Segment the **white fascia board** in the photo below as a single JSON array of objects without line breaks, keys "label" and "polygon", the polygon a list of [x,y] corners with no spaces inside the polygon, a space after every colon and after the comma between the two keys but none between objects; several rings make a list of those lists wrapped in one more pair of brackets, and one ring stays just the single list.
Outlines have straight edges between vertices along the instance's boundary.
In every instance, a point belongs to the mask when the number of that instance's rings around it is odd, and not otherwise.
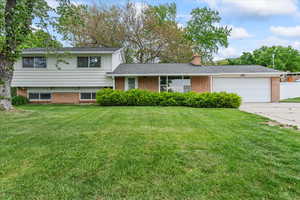
[{"label": "white fascia board", "polygon": [[22,52],[22,55],[33,55],[50,54],[112,54],[116,52],[117,51],[34,51],[30,52]]},{"label": "white fascia board", "polygon": [[124,77],[133,76],[131,77],[138,76],[211,76],[228,75],[252,75],[269,76],[279,76],[287,73],[283,72],[273,72],[271,73],[210,73],[192,74],[187,73],[169,74],[106,74],[107,76],[118,77]]},{"label": "white fascia board", "polygon": [[29,87],[40,88],[50,87],[51,88],[58,88],[56,87],[63,88],[68,88],[81,87],[79,88],[83,87],[86,88],[91,87],[95,88],[93,87],[113,87],[113,85],[112,84],[102,85],[53,85],[47,84],[43,85],[27,84],[12,84],[12,87],[16,87],[25,88]]}]

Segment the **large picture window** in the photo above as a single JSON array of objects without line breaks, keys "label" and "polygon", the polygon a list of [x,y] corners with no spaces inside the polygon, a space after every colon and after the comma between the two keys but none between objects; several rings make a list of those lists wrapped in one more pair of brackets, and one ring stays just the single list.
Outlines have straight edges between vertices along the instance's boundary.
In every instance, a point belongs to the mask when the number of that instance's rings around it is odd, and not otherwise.
[{"label": "large picture window", "polygon": [[29,100],[32,101],[44,101],[51,100],[51,93],[44,93],[32,92],[34,93],[29,93],[28,96]]},{"label": "large picture window", "polygon": [[87,57],[77,57],[77,66],[80,68],[100,68],[101,66],[101,57],[99,56],[91,56]]},{"label": "large picture window", "polygon": [[22,58],[23,68],[47,68],[47,62],[46,57],[40,56],[38,57],[24,57]]},{"label": "large picture window", "polygon": [[163,76],[161,77],[160,78],[160,91],[163,92],[179,92],[183,93],[191,91],[191,78],[186,76]]}]

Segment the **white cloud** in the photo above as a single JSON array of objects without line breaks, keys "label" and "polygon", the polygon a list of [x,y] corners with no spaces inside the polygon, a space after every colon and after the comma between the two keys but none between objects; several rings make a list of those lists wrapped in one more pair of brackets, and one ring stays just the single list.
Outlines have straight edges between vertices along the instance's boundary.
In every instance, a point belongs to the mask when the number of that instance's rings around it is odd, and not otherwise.
[{"label": "white cloud", "polygon": [[230,26],[228,26],[232,28],[231,34],[230,38],[233,39],[239,40],[253,37],[253,35],[249,34],[246,29],[241,27]]},{"label": "white cloud", "polygon": [[192,16],[189,14],[178,14],[177,17],[179,19],[186,21],[190,20]]},{"label": "white cloud", "polygon": [[231,14],[238,13],[244,15],[259,16],[263,17],[277,15],[295,15],[299,13],[298,8],[298,4],[297,0],[197,0],[200,1],[205,2],[210,6],[214,8],[217,8],[224,11],[230,11]]},{"label": "white cloud", "polygon": [[275,26],[271,26],[270,29],[273,34],[286,37],[300,37],[300,26],[289,27]]},{"label": "white cloud", "polygon": [[279,37],[274,36],[270,36],[265,39],[258,42],[258,45],[261,46],[291,46],[296,49],[300,50],[300,41],[296,41],[292,40],[294,41],[279,38]]},{"label": "white cloud", "polygon": [[241,54],[236,48],[232,47],[227,47],[229,48],[224,48],[220,49],[218,54],[215,57],[214,55],[214,60],[217,61],[217,60],[221,60],[229,58],[239,57]]},{"label": "white cloud", "polygon": [[59,5],[59,2],[56,0],[46,0],[46,1],[50,7],[55,8]]},{"label": "white cloud", "polygon": [[184,27],[185,29],[186,25],[182,23],[178,23],[178,27],[183,29]]},{"label": "white cloud", "polygon": [[134,4],[137,14],[140,15],[143,11],[144,10],[146,9],[148,5],[146,3],[142,2],[134,2]]},{"label": "white cloud", "polygon": [[[59,6],[59,1],[57,0],[46,0],[46,1],[51,8],[55,8]],[[79,5],[84,4],[86,3],[82,0],[71,0],[71,3],[78,6]]]}]

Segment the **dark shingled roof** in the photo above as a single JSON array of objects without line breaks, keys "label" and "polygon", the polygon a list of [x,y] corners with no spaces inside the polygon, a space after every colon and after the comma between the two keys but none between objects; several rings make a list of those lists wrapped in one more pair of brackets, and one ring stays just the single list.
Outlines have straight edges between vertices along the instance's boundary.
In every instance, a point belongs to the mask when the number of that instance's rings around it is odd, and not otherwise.
[{"label": "dark shingled roof", "polygon": [[118,50],[121,48],[112,48],[96,47],[64,47],[62,48],[55,48],[51,49],[41,48],[28,48],[23,50],[23,52],[44,52],[48,50],[53,51],[84,51],[109,51],[113,52]]},{"label": "dark shingled roof", "polygon": [[280,73],[282,72],[272,69],[261,66],[255,65],[236,65],[214,66],[196,66],[186,63],[188,64],[122,64],[117,67],[113,72],[108,74],[117,75],[127,75],[131,74],[138,75],[157,75],[155,74],[164,75],[170,74],[174,75],[179,74],[177,75],[184,74],[212,74],[235,73]]}]

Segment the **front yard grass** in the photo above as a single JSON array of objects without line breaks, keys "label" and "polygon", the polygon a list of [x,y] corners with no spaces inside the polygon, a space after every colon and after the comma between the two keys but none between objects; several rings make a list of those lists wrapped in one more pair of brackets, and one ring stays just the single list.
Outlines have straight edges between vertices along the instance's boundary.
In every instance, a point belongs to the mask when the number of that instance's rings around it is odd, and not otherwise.
[{"label": "front yard grass", "polygon": [[283,100],[279,101],[281,102],[292,103],[300,103],[300,97],[295,97],[297,98],[291,98]]},{"label": "front yard grass", "polygon": [[107,107],[85,106],[33,105],[22,106],[17,109],[21,111],[8,113],[0,112],[0,199],[22,199],[26,200],[35,199],[95,199],[100,200],[113,199],[134,199],[138,200],[147,199],[218,199],[222,200],[249,199],[300,199],[300,133],[294,130],[268,126],[265,118],[231,109],[200,109],[180,107]]}]

